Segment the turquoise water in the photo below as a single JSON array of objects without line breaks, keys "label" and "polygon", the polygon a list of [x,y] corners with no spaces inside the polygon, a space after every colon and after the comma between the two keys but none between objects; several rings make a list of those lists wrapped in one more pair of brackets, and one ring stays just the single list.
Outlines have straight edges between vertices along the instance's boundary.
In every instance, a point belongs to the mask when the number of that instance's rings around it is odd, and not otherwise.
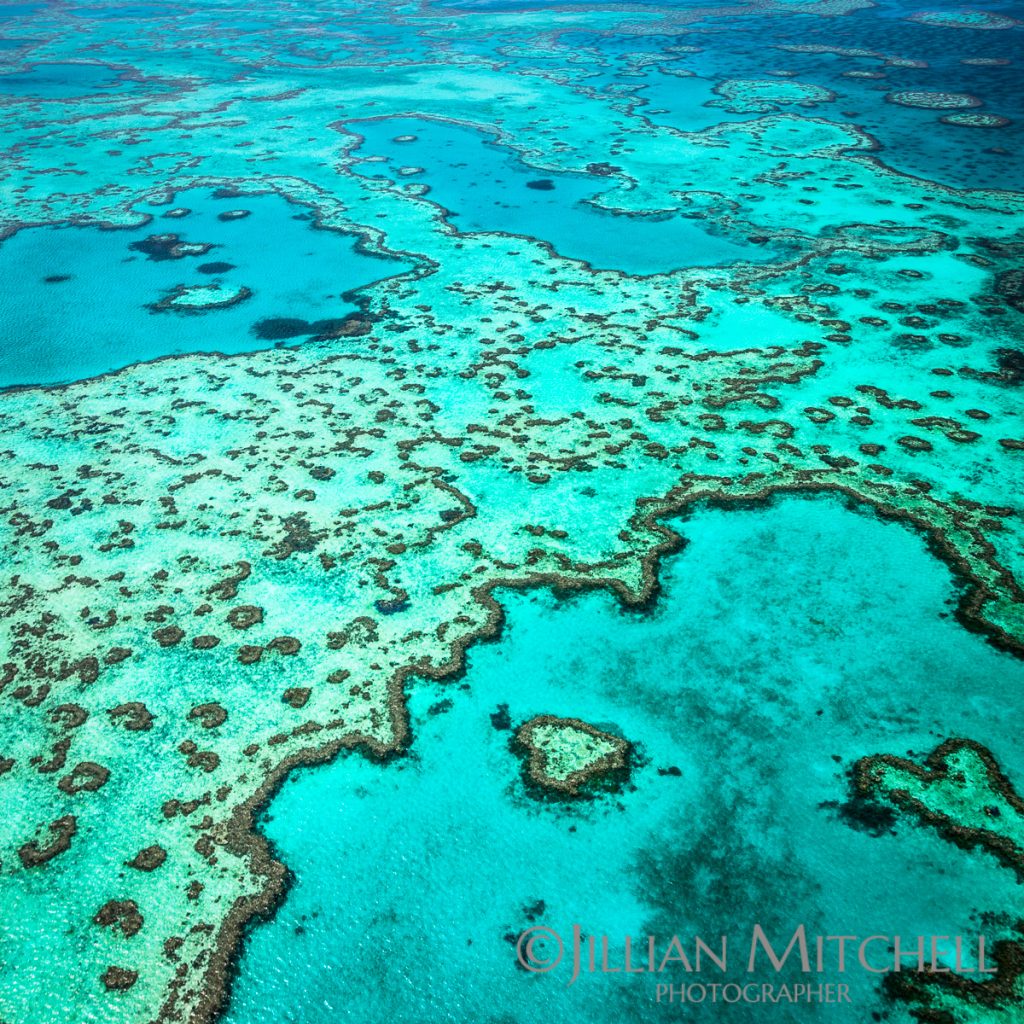
[{"label": "turquoise water", "polygon": [[358,122],[351,128],[364,137],[355,155],[375,160],[358,166],[361,174],[391,174],[396,181],[428,184],[428,197],[446,210],[449,222],[461,232],[487,231],[529,236],[549,243],[559,255],[587,261],[594,267],[639,275],[666,273],[683,267],[727,265],[739,261],[761,261],[778,253],[771,247],[750,245],[741,236],[730,238],[712,230],[708,221],[671,209],[658,214],[630,215],[601,207],[593,201],[616,185],[616,179],[596,174],[573,174],[530,167],[512,151],[469,127],[409,118],[390,118],[378,121]]},{"label": "turquoise water", "polygon": [[0,19],[4,20],[17,18],[34,13],[42,8],[44,4],[28,3],[8,3],[0,7]]},{"label": "turquoise water", "polygon": [[[154,218],[143,227],[131,229],[55,226],[24,229],[0,244],[0,277],[20,284],[0,292],[0,313],[6,344],[0,347],[0,387],[84,379],[133,363],[178,353],[204,351],[235,353],[297,342],[325,331],[333,321],[359,310],[350,291],[409,269],[412,265],[363,253],[356,237],[313,227],[310,212],[275,195],[214,198],[208,191],[192,190],[178,194],[173,205],[136,207]],[[152,309],[177,286],[217,283],[248,288],[253,295],[234,306],[194,314]],[[184,243],[210,243],[206,253],[156,260],[132,246],[164,233],[176,233]],[[220,220],[221,213],[249,210],[247,218]],[[301,321],[290,329],[272,330],[275,320]],[[169,218],[162,215],[172,209],[188,209],[186,216]]]},{"label": "turquoise water", "polygon": [[[1020,711],[1024,647],[1023,337],[1021,2],[993,2],[994,30],[923,25],[911,0],[740,0],[716,9],[702,0],[425,0],[421,4],[229,2],[0,3],[0,565],[0,1024],[216,1024],[418,1024],[606,1024],[691,1018],[728,1024],[908,1024],[921,1005],[887,1002],[874,975],[847,971],[853,1005],[658,1007],[651,976],[534,974],[516,968],[514,937],[528,925],[610,936],[614,961],[625,935],[728,937],[735,970],[757,923],[782,944],[798,923],[813,933],[1006,936],[1022,914],[1020,883],[992,855],[962,850],[885,795],[850,806],[850,766],[876,752],[922,760],[949,736],[984,744],[1018,790],[1024,782]],[[540,714],[577,718],[632,742],[637,753],[626,788],[573,804],[537,799],[510,744],[514,728]],[[508,618],[498,639],[474,645],[458,678],[407,680],[410,743],[390,684],[407,670],[438,669],[487,624],[480,587],[542,577],[643,591],[640,563],[660,541],[643,514],[715,494],[735,500],[679,521],[688,546],[664,560],[656,601],[628,612],[607,592],[496,591]],[[292,875],[273,913],[247,810],[286,769],[291,772],[256,824]],[[995,128],[943,123],[941,110],[894,105],[892,92],[965,92]],[[1024,824],[981,803],[950,811],[989,841]],[[1021,1013],[961,1004],[951,1024],[1011,1024]],[[973,575],[978,607],[956,619],[960,589],[938,551]],[[859,496],[858,510],[827,497],[755,499],[814,486]],[[352,752],[314,770],[341,743],[397,755],[380,764]],[[137,855],[158,846],[166,860],[147,871]]]},{"label": "turquoise water", "polygon": [[[967,633],[951,617],[954,581],[915,533],[825,500],[786,499],[747,514],[704,509],[680,526],[690,545],[664,565],[664,589],[650,613],[625,612],[603,591],[559,602],[547,591],[500,593],[508,624],[497,642],[472,649],[465,678],[441,685],[416,682],[410,697],[414,740],[408,755],[382,769],[357,755],[292,776],[265,816],[264,829],[295,879],[272,923],[255,926],[246,946],[226,1019],[233,1024],[263,1023],[268,1005],[281,1021],[604,1021],[648,1019],[671,1010],[655,1006],[649,977],[584,976],[570,989],[565,974],[531,975],[516,969],[508,936],[539,922],[568,936],[575,921],[591,934],[732,935],[739,949],[755,921],[787,938],[798,921],[822,933],[974,934],[981,913],[1012,902],[1017,885],[991,857],[961,854],[931,832],[892,823],[879,838],[851,827],[831,805],[847,800],[846,768],[860,756],[883,750],[926,752],[947,735],[979,736],[1018,778],[1024,770],[1024,745],[1013,720],[1000,713],[1007,692],[1024,684],[1024,666]],[[641,756],[629,792],[577,806],[538,803],[526,795],[507,733],[491,722],[502,704],[515,724],[537,714],[576,715],[635,741]],[[690,1008],[698,1020],[863,1021],[883,1006],[874,978],[850,972],[852,1006]]]},{"label": "turquoise water", "polygon": [[0,75],[0,92],[15,96],[36,97],[43,99],[65,99],[84,96],[114,89],[131,87],[133,83],[123,80],[117,70],[101,64],[78,63],[60,64],[41,63],[33,66],[29,71],[22,73],[8,73]]}]

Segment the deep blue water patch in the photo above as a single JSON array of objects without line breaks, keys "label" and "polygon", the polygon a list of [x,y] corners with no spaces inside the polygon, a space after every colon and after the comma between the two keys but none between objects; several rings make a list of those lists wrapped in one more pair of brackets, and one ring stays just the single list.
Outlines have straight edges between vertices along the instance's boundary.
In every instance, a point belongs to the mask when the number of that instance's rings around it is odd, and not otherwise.
[{"label": "deep blue water patch", "polygon": [[[713,86],[726,79],[773,79],[780,75],[830,90],[836,98],[811,108],[789,107],[783,109],[862,127],[881,145],[877,157],[896,170],[959,188],[1018,188],[1024,143],[1024,95],[1018,85],[1022,30],[976,31],[941,28],[906,20],[913,11],[942,8],[887,1],[880,6],[854,12],[843,18],[823,18],[799,14],[737,17],[729,21],[727,31],[708,23],[709,31],[645,40],[644,49],[662,48],[665,62],[642,69],[641,75],[620,76],[619,59],[639,47],[634,36],[571,31],[559,37],[564,45],[596,50],[608,59],[608,67],[585,83],[597,88],[630,86],[632,94],[645,103],[638,109],[654,123],[694,132],[722,122],[755,119],[760,113],[732,113],[708,104],[714,100]],[[901,107],[885,101],[888,93],[900,90],[952,91],[974,94],[985,104],[979,109],[1009,118],[1009,126],[985,129],[942,124],[940,111]],[[867,51],[861,56],[783,50],[792,45]],[[982,7],[1024,21],[1024,4],[1008,3]],[[885,57],[924,62],[924,67],[886,66]],[[667,46],[697,46],[700,52],[675,55]],[[964,60],[1005,60],[1001,65],[964,64]],[[661,68],[691,71],[692,78],[665,73]],[[879,77],[861,77],[862,71]]]},{"label": "deep blue water patch", "polygon": [[75,8],[71,8],[69,13],[83,18],[94,19],[146,19],[163,16],[179,17],[188,11],[176,2],[159,5],[145,5],[141,4],[127,5],[92,6]]},{"label": "deep blue water patch", "polygon": [[[807,114],[861,126],[879,142],[878,158],[896,170],[959,188],[1019,188],[1019,164],[1024,150],[1024,97],[1018,85],[1022,30],[974,31],[933,27],[906,19],[915,10],[939,9],[942,5],[911,5],[888,2],[881,9],[862,9],[842,18],[828,19],[801,15],[736,18],[728,32],[717,32],[703,52],[686,58],[685,66],[711,82],[725,78],[770,78],[779,71],[795,74],[796,80],[827,88],[835,94],[835,100],[812,108]],[[973,94],[983,101],[982,110],[1009,118],[1011,123],[1001,129],[982,129],[942,124],[940,111],[901,107],[885,101],[888,93],[901,90],[947,91]],[[793,45],[871,51],[879,57],[793,52],[778,48]],[[689,129],[700,125],[692,113],[680,107],[681,122],[655,116],[653,120]],[[1020,19],[1024,18],[1021,4],[984,7]],[[923,62],[925,67],[886,66],[884,57]],[[1002,66],[963,64],[964,59],[1007,60]],[[880,73],[880,78],[850,77],[850,72]],[[653,107],[660,84],[652,84],[649,94]]]},{"label": "deep blue water patch", "polygon": [[45,3],[7,3],[5,4],[0,4],[0,22],[17,18],[33,14],[45,7]]}]

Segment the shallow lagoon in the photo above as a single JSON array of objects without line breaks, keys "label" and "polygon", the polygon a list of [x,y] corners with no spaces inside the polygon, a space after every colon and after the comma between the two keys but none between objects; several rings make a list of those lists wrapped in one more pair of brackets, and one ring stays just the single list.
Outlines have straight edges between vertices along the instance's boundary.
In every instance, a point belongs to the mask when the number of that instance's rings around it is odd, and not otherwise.
[{"label": "shallow lagoon", "polygon": [[[859,756],[890,749],[926,754],[946,735],[974,735],[994,750],[1014,779],[1024,775],[1024,749],[1005,698],[1024,682],[1024,666],[962,629],[951,616],[955,593],[950,576],[915,533],[826,499],[787,498],[746,514],[705,508],[680,525],[690,545],[664,564],[663,591],[650,613],[625,612],[603,591],[558,601],[548,591],[499,593],[509,619],[499,641],[472,649],[465,678],[445,684],[418,683],[410,696],[414,741],[408,756],[382,769],[353,754],[326,768],[298,772],[271,804],[264,828],[296,880],[275,918],[251,931],[226,1019],[233,1024],[258,1024],[269,1005],[286,1021],[567,1020],[618,1021],[679,1012],[655,1008],[650,977],[586,976],[567,989],[568,974],[530,975],[516,968],[509,936],[538,923],[568,936],[575,921],[591,934],[729,935],[741,961],[754,922],[788,936],[799,921],[825,933],[973,934],[981,913],[1011,907],[1016,883],[991,857],[960,852],[929,830],[883,820],[879,836],[854,827],[835,808],[849,796],[844,772]],[[507,732],[491,720],[505,704],[514,726],[537,713],[578,716],[637,742],[641,758],[629,792],[570,806],[537,802],[526,795]],[[884,1005],[875,978],[854,971],[838,979],[851,983],[852,1006],[774,1007],[772,1020],[862,1021]],[[721,1006],[689,1009],[699,1019],[754,1022],[759,1009]]]},{"label": "shallow lagoon", "polygon": [[[409,264],[360,252],[357,237],[313,227],[310,212],[273,194],[217,199],[197,190],[178,194],[173,205],[138,207],[155,218],[142,228],[109,230],[67,226],[24,229],[0,244],[0,277],[10,284],[0,292],[0,321],[4,326],[5,345],[0,349],[0,386],[63,382],[91,377],[135,362],[186,352],[240,353],[273,346],[283,339],[263,336],[255,324],[268,319],[291,318],[311,322],[341,318],[359,309],[347,292],[411,268]],[[238,304],[197,313],[152,309],[179,285],[212,285],[249,289],[253,295]],[[214,243],[208,251],[175,259],[152,259],[132,246],[163,233],[177,233],[184,243]],[[220,214],[243,209],[251,212],[246,218],[220,220]],[[168,218],[163,215],[177,208],[189,209],[187,216]],[[293,344],[303,340],[301,332],[283,341]]]},{"label": "shallow lagoon", "polygon": [[776,255],[773,247],[752,244],[741,237],[725,237],[700,218],[670,211],[655,215],[619,215],[593,201],[619,183],[620,179],[594,174],[556,172],[529,166],[516,153],[473,128],[425,119],[392,118],[357,122],[349,127],[364,137],[355,155],[368,161],[356,166],[365,175],[386,174],[401,182],[424,183],[429,187],[428,197],[447,211],[447,219],[459,232],[499,232],[533,237],[549,243],[559,255],[588,262],[592,267],[638,275],[665,273],[682,268],[764,261]]}]

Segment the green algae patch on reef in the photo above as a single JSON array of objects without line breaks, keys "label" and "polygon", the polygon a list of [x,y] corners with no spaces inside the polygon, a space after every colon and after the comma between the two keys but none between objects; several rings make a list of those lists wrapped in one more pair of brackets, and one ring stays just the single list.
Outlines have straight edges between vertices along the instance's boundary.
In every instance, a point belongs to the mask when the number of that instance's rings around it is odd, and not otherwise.
[{"label": "green algae patch on reef", "polygon": [[628,775],[631,745],[621,738],[578,719],[539,715],[522,724],[514,735],[513,745],[525,758],[525,774],[529,782],[547,795],[577,797],[593,791],[598,787],[620,785]]}]

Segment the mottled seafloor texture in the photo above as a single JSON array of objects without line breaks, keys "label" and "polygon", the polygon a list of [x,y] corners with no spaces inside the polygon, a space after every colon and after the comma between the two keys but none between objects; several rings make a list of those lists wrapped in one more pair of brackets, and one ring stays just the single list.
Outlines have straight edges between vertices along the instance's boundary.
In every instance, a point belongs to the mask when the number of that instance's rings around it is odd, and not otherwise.
[{"label": "mottled seafloor texture", "polygon": [[[1024,1018],[1024,590],[1022,8],[881,0],[513,1],[0,2],[0,578],[0,1020],[2,1024],[525,1021],[909,1022],[1007,1024]],[[650,976],[533,974],[516,967],[515,935],[534,924],[570,932],[574,921],[591,934],[746,936],[754,923],[789,932],[984,935],[998,974],[848,975],[853,1005],[661,1007]]]}]

